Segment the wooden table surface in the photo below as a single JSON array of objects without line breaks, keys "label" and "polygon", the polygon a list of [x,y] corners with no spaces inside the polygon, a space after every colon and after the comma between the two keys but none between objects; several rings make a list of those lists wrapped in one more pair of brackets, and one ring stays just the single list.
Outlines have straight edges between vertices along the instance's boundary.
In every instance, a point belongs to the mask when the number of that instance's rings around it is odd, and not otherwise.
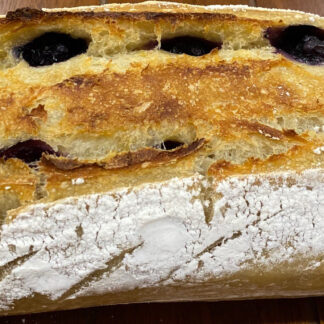
[{"label": "wooden table surface", "polygon": [[[276,323],[285,324],[313,324],[317,323],[324,324],[324,298],[317,298],[276,300],[237,301],[233,302],[196,302],[188,303],[142,304],[110,306],[68,311],[0,318],[0,324],[55,324],[100,324],[107,323],[124,324],[128,323],[137,324],[176,324],[201,323],[205,324],[218,323],[263,323],[272,324]],[[206,0],[180,0],[179,2],[198,4],[246,4],[256,6],[272,8],[286,8],[302,10],[319,14],[324,16],[324,0]],[[100,0],[0,0],[0,14],[4,14],[9,10],[27,6],[36,8],[47,7],[67,7],[83,5],[96,5],[113,2],[140,2],[129,0],[112,1]]]}]

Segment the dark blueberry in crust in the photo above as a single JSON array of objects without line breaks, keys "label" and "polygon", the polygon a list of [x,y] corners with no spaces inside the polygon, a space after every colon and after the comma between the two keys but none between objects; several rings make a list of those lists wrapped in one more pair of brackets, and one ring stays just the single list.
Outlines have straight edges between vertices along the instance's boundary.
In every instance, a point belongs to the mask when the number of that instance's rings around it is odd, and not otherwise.
[{"label": "dark blueberry in crust", "polygon": [[42,141],[38,140],[26,140],[28,141],[20,142],[6,149],[0,150],[0,158],[8,159],[11,158],[17,158],[27,163],[31,163],[40,160],[43,153],[54,154],[56,153],[49,145]]},{"label": "dark blueberry in crust", "polygon": [[184,145],[184,143],[176,141],[170,140],[166,140],[156,147],[162,150],[172,150],[180,147]]},{"label": "dark blueberry in crust", "polygon": [[74,38],[69,35],[61,33],[49,32],[44,34],[30,42],[22,46],[14,48],[14,52],[18,57],[22,56],[25,61],[31,66],[35,67],[42,66],[51,65],[55,63],[62,62],[87,51],[88,45],[87,40],[80,38]]},{"label": "dark blueberry in crust", "polygon": [[294,25],[286,27],[271,27],[266,30],[265,37],[269,40],[271,45],[276,48],[278,52],[297,61],[311,65],[316,65],[324,63],[324,30],[311,25]]},{"label": "dark blueberry in crust", "polygon": [[185,54],[193,56],[201,56],[210,53],[214,48],[220,49],[222,44],[221,43],[213,42],[206,40],[206,39],[188,36],[180,36],[182,37],[177,37],[169,39],[163,39],[161,42],[161,49],[169,52],[175,54]]}]

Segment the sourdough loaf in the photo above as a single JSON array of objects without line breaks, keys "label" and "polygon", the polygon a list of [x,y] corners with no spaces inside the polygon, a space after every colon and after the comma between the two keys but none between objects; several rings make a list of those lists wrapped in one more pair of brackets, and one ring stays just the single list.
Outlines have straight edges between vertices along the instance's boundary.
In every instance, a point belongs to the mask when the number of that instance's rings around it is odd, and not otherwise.
[{"label": "sourdough loaf", "polygon": [[1,219],[0,248],[0,314],[12,314],[120,303],[153,301],[242,299],[246,298],[320,295],[324,293],[324,81],[324,18],[296,11],[271,10],[234,6],[196,6],[159,2],[145,3],[47,10],[20,9],[0,18],[0,215]]}]

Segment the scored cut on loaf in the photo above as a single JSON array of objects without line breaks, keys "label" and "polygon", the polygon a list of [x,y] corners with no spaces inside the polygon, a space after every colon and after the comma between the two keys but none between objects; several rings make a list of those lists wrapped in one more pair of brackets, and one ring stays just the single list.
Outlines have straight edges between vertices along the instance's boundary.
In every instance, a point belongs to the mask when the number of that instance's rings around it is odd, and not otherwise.
[{"label": "scored cut on loaf", "polygon": [[324,17],[295,11],[258,9],[242,6],[197,6],[158,2],[64,9],[20,9],[0,18],[0,218],[0,315],[145,301],[209,300],[319,295],[324,293],[324,172]]}]

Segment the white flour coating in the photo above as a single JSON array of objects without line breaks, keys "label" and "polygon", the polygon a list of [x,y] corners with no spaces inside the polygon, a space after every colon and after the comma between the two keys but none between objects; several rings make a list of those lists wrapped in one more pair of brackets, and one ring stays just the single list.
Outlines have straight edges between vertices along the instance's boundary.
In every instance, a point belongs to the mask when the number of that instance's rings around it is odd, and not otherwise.
[{"label": "white flour coating", "polygon": [[[214,11],[226,9],[230,9],[234,11],[245,11],[250,10],[279,12],[280,13],[290,12],[298,14],[297,18],[301,18],[299,14],[305,15],[305,14],[309,15],[310,22],[315,18],[320,18],[320,16],[312,13],[306,13],[302,11],[298,10],[286,9],[268,8],[258,7],[254,7],[246,5],[209,5],[205,6],[199,5],[193,5],[182,3],[171,2],[163,1],[155,2],[157,1],[146,1],[140,4],[143,5],[151,5],[155,7],[159,6],[158,7],[163,10],[169,9],[170,10],[175,7],[179,7],[180,8],[185,6],[187,8],[200,8],[209,10]],[[131,4],[135,9],[137,4],[124,3],[126,4],[110,4],[99,6],[85,6],[65,8],[57,8],[51,9],[47,8],[43,8],[44,11],[52,12],[61,11],[88,11],[92,10],[105,11],[109,11],[111,7],[113,8],[120,7],[118,8],[129,7]],[[132,9],[129,10],[132,11]]]},{"label": "white flour coating", "polygon": [[323,132],[324,132],[324,126],[316,126],[313,128],[316,133]]},{"label": "white flour coating", "polygon": [[[298,10],[286,9],[269,8],[257,7],[253,7],[246,5],[210,5],[206,6],[196,5],[192,5],[180,3],[169,2],[159,1],[158,3],[154,1],[147,1],[142,4],[157,6],[162,9],[172,11],[172,8],[177,7],[181,8],[185,5],[186,7],[191,8],[201,8],[215,12],[218,10],[230,9],[234,11],[241,11],[243,12],[251,10],[256,11],[261,11],[265,12],[269,11],[281,13],[285,13],[289,12],[297,14],[296,18],[301,18],[307,14],[310,22],[315,22],[315,20],[322,17],[313,13],[309,13]],[[42,8],[42,10],[47,12],[68,11],[76,12],[85,11],[104,11],[109,12],[111,7],[115,8],[117,6],[116,4],[107,4],[109,5],[93,6],[65,7],[61,8]],[[122,8],[131,5],[128,3],[126,4],[118,4],[119,7]],[[0,19],[7,17],[4,15],[0,15]],[[137,4],[132,4],[135,9]],[[132,12],[132,9],[128,10]],[[170,9],[167,7],[171,6]]]},{"label": "white flour coating", "polygon": [[199,177],[185,179],[174,179],[166,184],[147,185],[129,192],[125,189],[118,192],[86,196],[78,199],[70,198],[49,205],[39,204],[22,213],[8,225],[3,225],[1,234],[0,247],[0,267],[23,256],[30,255],[22,264],[17,263],[10,273],[6,276],[0,272],[0,308],[5,309],[15,300],[31,295],[35,292],[47,295],[53,299],[60,297],[63,293],[95,270],[106,267],[106,262],[127,250],[143,243],[143,238],[151,241],[147,227],[154,231],[154,221],[164,228],[175,229],[171,251],[166,244],[164,253],[169,256],[170,267],[177,256],[175,249],[180,248],[187,239],[185,227],[181,225],[186,218],[203,217],[203,210],[198,200],[191,201],[199,192],[193,188],[189,190],[195,183],[199,181]]},{"label": "white flour coating", "polygon": [[[113,192],[64,199],[54,204],[38,204],[23,211],[11,223],[2,226],[0,241],[0,309],[9,310],[15,300],[39,293],[53,300],[71,298],[81,295],[98,294],[144,287],[172,284],[178,280],[202,282],[209,278],[221,278],[229,274],[237,272],[254,264],[269,267],[302,254],[310,258],[324,254],[324,173],[319,170],[310,170],[301,174],[285,173],[279,175],[234,177],[225,180],[218,184],[215,189],[221,198],[214,203],[211,221],[207,223],[203,206],[208,207],[208,200],[202,199],[208,182],[201,176],[182,179],[176,178],[164,183],[148,184],[132,189],[124,189]],[[317,268],[321,262],[309,263],[306,268]]]},{"label": "white flour coating", "polygon": [[71,181],[73,185],[79,185],[84,183],[85,182],[84,178],[74,178],[76,179],[72,179]]},{"label": "white flour coating", "polygon": [[322,147],[318,147],[312,151],[315,152],[313,153],[320,155],[323,151],[324,153],[324,146],[320,146]]}]

